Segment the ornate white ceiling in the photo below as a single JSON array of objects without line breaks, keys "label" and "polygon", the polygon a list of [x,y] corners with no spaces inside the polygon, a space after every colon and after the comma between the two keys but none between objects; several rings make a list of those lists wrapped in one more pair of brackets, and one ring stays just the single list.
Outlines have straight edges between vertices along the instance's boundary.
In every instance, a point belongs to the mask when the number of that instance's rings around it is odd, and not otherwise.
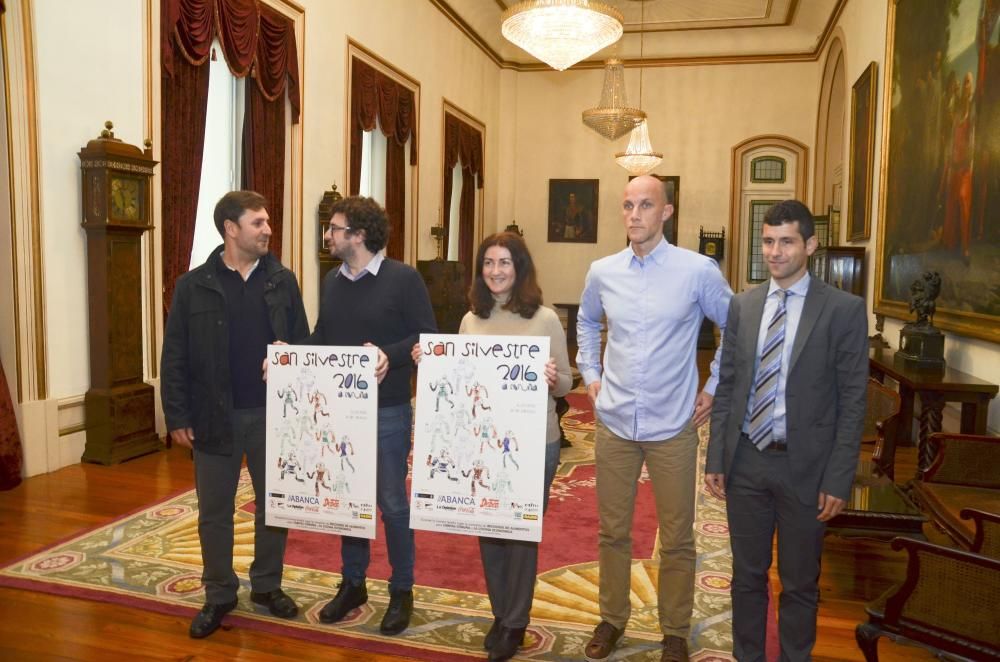
[{"label": "ornate white ceiling", "polygon": [[[602,0],[620,10],[625,20],[625,35],[618,43],[599,52],[576,67],[599,67],[607,57],[619,57],[635,65],[640,58],[640,34],[642,61],[646,64],[692,63],[815,59],[846,0],[644,0]],[[516,0],[430,0],[501,66],[523,70],[545,70],[549,68],[503,38],[500,32],[501,16],[506,7],[516,4]]]}]

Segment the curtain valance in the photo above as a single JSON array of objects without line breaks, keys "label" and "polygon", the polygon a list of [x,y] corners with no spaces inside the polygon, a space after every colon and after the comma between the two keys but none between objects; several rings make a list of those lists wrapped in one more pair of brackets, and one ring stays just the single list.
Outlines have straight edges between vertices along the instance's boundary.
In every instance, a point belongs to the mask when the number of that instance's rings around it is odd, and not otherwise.
[{"label": "curtain valance", "polygon": [[445,172],[450,172],[458,162],[462,163],[463,170],[468,171],[476,177],[477,187],[482,189],[484,184],[483,147],[482,135],[479,130],[454,115],[445,113],[445,149],[444,160]]},{"label": "curtain valance", "polygon": [[293,114],[292,123],[299,122],[300,99],[296,41],[293,22],[256,0],[163,0],[164,4],[162,15],[165,22],[161,27],[161,56],[164,75],[169,78],[174,77],[175,58],[178,54],[194,66],[201,65],[209,56],[213,37],[218,35],[227,64],[236,77],[245,77],[253,72],[259,89],[268,100],[276,100],[287,90]]}]

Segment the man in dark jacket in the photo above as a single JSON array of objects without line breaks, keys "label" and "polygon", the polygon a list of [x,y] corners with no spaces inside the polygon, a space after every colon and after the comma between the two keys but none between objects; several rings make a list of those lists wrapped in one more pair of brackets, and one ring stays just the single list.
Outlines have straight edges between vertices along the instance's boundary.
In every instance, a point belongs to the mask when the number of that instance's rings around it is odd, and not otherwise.
[{"label": "man in dark jacket", "polygon": [[214,212],[215,224],[224,241],[202,265],[178,278],[167,322],[161,360],[161,395],[167,427],[174,444],[193,449],[206,603],[189,628],[191,638],[208,637],[237,604],[238,579],[232,567],[234,499],[245,454],[256,498],[254,560],[250,567],[251,600],[283,619],[295,617],[299,607],[280,589],[287,529],[265,526],[265,414],[266,386],[261,373],[267,345],[275,341],[294,342],[308,336],[308,322],[295,276],[267,251],[271,232],[264,196],[251,191],[233,191],[220,198]]},{"label": "man in dark jacket", "polygon": [[[415,552],[413,531],[409,528],[409,501],[406,483],[411,437],[410,381],[413,365],[410,352],[420,333],[435,333],[437,329],[427,289],[416,269],[383,255],[390,230],[385,212],[373,199],[354,196],[335,203],[324,239],[330,254],[343,260],[341,268],[326,275],[323,282],[318,323],[307,343],[327,345],[375,345],[379,349],[375,375],[379,379],[376,501],[382,513],[388,556],[392,571],[389,581],[390,602],[379,627],[383,634],[396,635],[407,628],[412,614]],[[366,573],[370,559],[369,539],[344,536],[341,547],[343,581],[337,594],[318,614],[323,623],[339,622],[351,611],[367,602]]]}]

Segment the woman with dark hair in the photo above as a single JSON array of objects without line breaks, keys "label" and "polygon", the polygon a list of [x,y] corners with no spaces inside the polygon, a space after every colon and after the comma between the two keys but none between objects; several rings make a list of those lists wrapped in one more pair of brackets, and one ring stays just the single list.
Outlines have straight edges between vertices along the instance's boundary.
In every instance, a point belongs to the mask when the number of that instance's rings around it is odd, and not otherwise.
[{"label": "woman with dark hair", "polygon": [[[542,294],[537,282],[534,264],[523,239],[515,233],[503,232],[488,236],[478,248],[473,282],[469,293],[470,309],[461,322],[459,334],[549,336],[551,355],[543,373],[549,389],[545,453],[543,511],[547,506],[549,489],[559,462],[561,436],[555,409],[555,398],[565,395],[572,387],[565,332],[553,309],[542,306]],[[528,623],[536,578],[538,544],[533,542],[479,537],[480,550],[494,621],[484,640],[491,661],[507,660],[514,656],[522,643]],[[419,361],[421,353],[418,343],[413,349],[413,361]]]}]

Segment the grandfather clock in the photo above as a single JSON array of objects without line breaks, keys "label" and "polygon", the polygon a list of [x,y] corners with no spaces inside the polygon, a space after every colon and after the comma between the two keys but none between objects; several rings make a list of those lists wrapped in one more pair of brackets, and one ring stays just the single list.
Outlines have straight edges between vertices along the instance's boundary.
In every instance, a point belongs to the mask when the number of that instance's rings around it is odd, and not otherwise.
[{"label": "grandfather clock", "polygon": [[91,386],[85,397],[86,421],[86,444],[82,461],[113,464],[161,449],[162,445],[155,430],[154,388],[143,381],[142,337],[141,242],[143,233],[151,229],[151,179],[155,163],[148,140],[145,151],[114,138],[112,122],[106,122],[104,131],[79,152],[82,171],[83,205],[83,226],[87,234],[88,281]]}]

